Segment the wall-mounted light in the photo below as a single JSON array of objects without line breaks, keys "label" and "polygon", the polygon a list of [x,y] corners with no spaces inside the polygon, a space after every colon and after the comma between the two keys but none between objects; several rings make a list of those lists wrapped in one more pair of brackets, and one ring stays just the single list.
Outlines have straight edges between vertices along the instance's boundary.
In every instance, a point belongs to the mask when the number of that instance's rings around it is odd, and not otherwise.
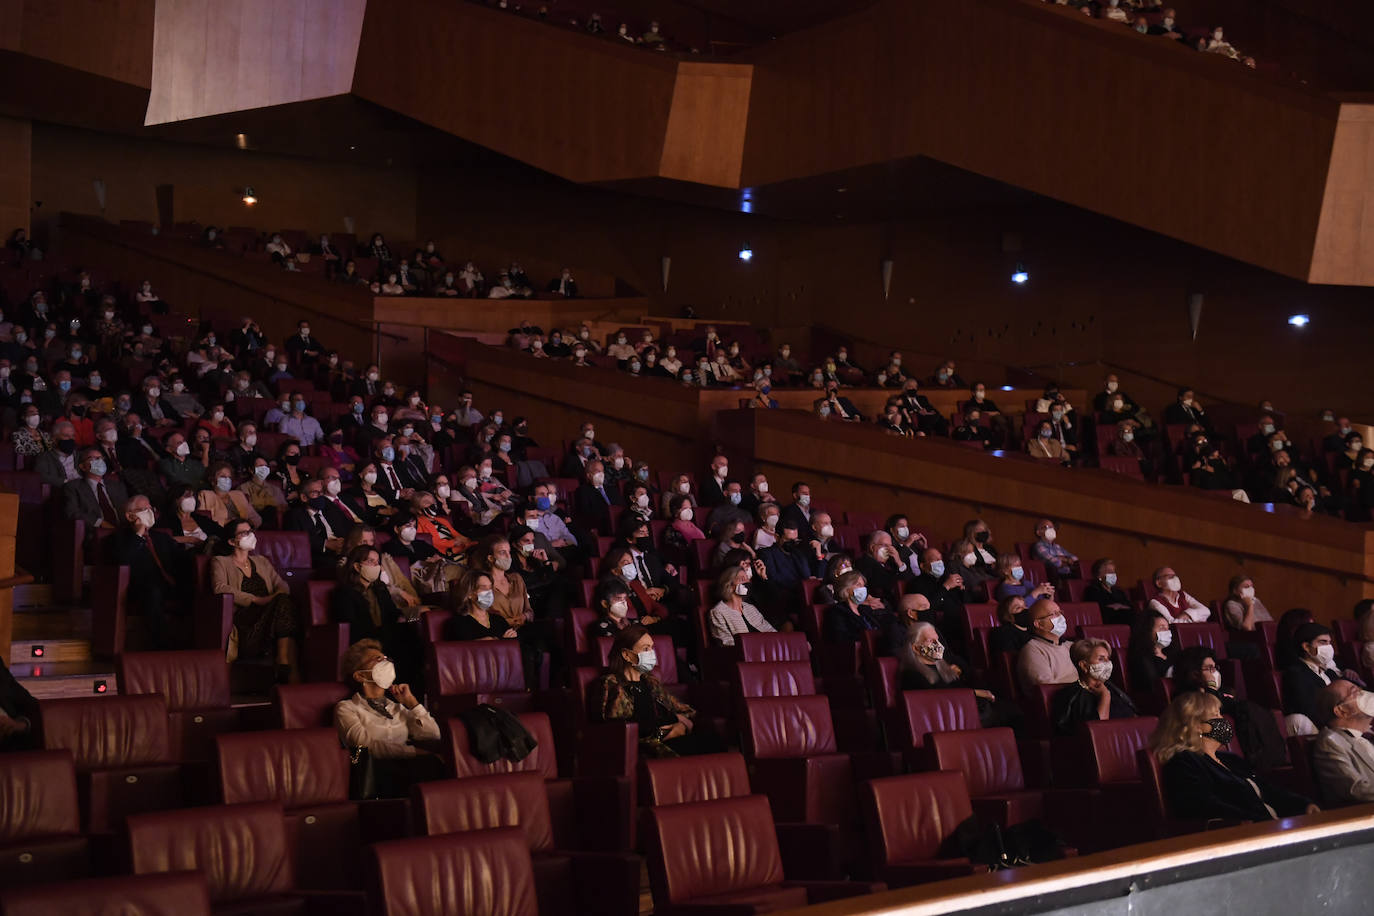
[{"label": "wall-mounted light", "polygon": [[255,205],[258,201],[252,186],[246,186],[243,190],[242,199],[245,205],[251,206]]},{"label": "wall-mounted light", "polygon": [[1310,316],[1307,314],[1294,314],[1288,318],[1287,323],[1296,328],[1302,328],[1307,326],[1310,322]]},{"label": "wall-mounted light", "polygon": [[1028,282],[1030,276],[1022,263],[1018,262],[1011,276],[1012,282],[1018,285],[1023,285]]},{"label": "wall-mounted light", "polygon": [[752,260],[753,254],[752,249],[747,246],[743,246],[738,253],[738,257],[741,261],[748,262]]}]

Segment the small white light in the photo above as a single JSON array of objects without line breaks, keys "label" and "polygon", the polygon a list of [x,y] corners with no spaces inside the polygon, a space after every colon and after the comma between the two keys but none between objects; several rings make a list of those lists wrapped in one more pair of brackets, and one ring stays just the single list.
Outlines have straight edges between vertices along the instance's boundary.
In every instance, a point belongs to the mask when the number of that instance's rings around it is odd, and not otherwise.
[{"label": "small white light", "polygon": [[1310,316],[1306,314],[1294,314],[1288,318],[1288,324],[1299,329],[1306,326],[1310,323]]},{"label": "small white light", "polygon": [[242,199],[244,203],[249,206],[255,205],[257,202],[253,187],[249,186],[244,188]]},{"label": "small white light", "polygon": [[1010,385],[1004,385],[1000,387],[1000,391],[1008,392],[1013,391],[1014,387]]},{"label": "small white light", "polygon": [[1011,276],[1012,282],[1019,285],[1025,284],[1029,279],[1029,274],[1023,269],[1017,269]]},{"label": "small white light", "polygon": [[738,257],[741,261],[748,262],[752,260],[753,252],[751,248],[747,247],[742,247],[738,253]]}]

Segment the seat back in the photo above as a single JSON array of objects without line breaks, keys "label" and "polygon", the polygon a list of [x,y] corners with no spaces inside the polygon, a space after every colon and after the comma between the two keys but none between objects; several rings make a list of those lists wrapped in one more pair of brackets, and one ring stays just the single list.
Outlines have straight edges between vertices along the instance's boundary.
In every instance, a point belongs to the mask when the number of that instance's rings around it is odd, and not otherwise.
[{"label": "seat back", "polygon": [[1098,604],[1094,602],[1063,602],[1059,605],[1066,620],[1067,625],[1070,630],[1084,626],[1102,626],[1101,610]]},{"label": "seat back", "polygon": [[100,914],[137,914],[141,916],[211,916],[210,901],[205,876],[193,870],[167,874],[63,881],[38,886],[9,889],[0,894],[0,910],[8,916],[51,916],[56,913],[72,916],[96,916]]},{"label": "seat back", "polygon": [[1223,625],[1215,623],[1184,623],[1173,625],[1174,641],[1179,650],[1195,646],[1204,646],[1213,650],[1221,657],[1225,658],[1227,637]]},{"label": "seat back", "polygon": [[331,602],[333,593],[338,586],[337,581],[327,580],[311,580],[307,583],[308,597],[308,617],[310,626],[323,626],[333,622],[331,610]]},{"label": "seat back", "polygon": [[938,771],[869,780],[862,789],[863,814],[869,849],[878,852],[883,865],[891,865],[914,860],[927,860],[943,857],[946,844],[958,826],[972,815],[972,806],[963,775],[959,772]]},{"label": "seat back", "polygon": [[336,704],[351,695],[350,689],[342,683],[325,682],[278,685],[273,689],[273,709],[277,727],[285,729],[311,728],[332,726],[334,710]]},{"label": "seat back", "polygon": [[1094,625],[1081,625],[1080,630],[1080,636],[1085,639],[1090,638],[1101,639],[1105,641],[1111,646],[1113,655],[1118,658],[1124,659],[1130,640],[1130,626],[1123,624],[1115,625],[1098,624]]},{"label": "seat back", "polygon": [[899,700],[900,692],[899,664],[896,658],[885,656],[870,659],[866,672],[870,695],[874,707],[879,710],[890,710],[895,708]]},{"label": "seat back", "polygon": [[419,783],[412,790],[412,809],[417,832],[430,836],[451,833],[507,827],[517,827],[525,834],[530,852],[547,852],[554,848],[554,835],[545,785],[541,773],[522,772]]},{"label": "seat back", "polygon": [[195,870],[204,874],[212,903],[221,904],[289,893],[294,888],[294,875],[281,806],[275,802],[212,806],[133,815],[127,821],[133,873],[140,875]]},{"label": "seat back", "polygon": [[644,765],[650,804],[654,806],[681,804],[745,796],[750,794],[749,775],[744,757],[736,752],[729,752],[678,758],[646,759]]},{"label": "seat back", "polygon": [[793,661],[789,662],[742,662],[737,664],[737,677],[741,693],[745,698],[813,695],[817,693],[814,677],[809,662]]},{"label": "seat back", "polygon": [[71,752],[77,769],[81,771],[170,762],[170,751],[167,707],[162,695],[145,695],[59,699],[40,701],[44,749],[65,749]]},{"label": "seat back", "polygon": [[927,734],[931,733],[977,729],[981,727],[975,695],[971,689],[929,689],[923,690],[903,691],[899,706],[906,715],[904,719],[911,747],[924,747]]},{"label": "seat back", "polygon": [[339,741],[338,732],[331,728],[298,728],[298,729],[221,734],[217,738],[220,787],[225,804],[267,801],[276,801],[286,810],[349,800],[349,757]]},{"label": "seat back", "polygon": [[433,609],[424,613],[421,618],[421,628],[426,641],[432,643],[444,641],[444,631],[454,615],[450,610]]},{"label": "seat back", "polygon": [[740,660],[748,662],[799,661],[809,662],[811,655],[810,645],[804,632],[748,633],[737,636],[736,640],[740,653]]},{"label": "seat back", "polygon": [[126,652],[118,657],[116,669],[119,695],[161,694],[170,712],[230,708],[230,687],[229,668],[222,651],[212,649],[151,652]]},{"label": "seat back", "polygon": [[655,903],[677,903],[696,898],[743,891],[779,884],[784,876],[771,812],[766,796],[755,795],[651,808],[647,818],[648,869]]},{"label": "seat back", "polygon": [[519,642],[512,640],[490,640],[486,641],[432,643],[429,647],[431,686],[437,696],[448,696],[481,693],[520,692],[526,689]]},{"label": "seat back", "polygon": [[934,755],[936,769],[955,771],[963,772],[969,795],[974,798],[1001,793],[1019,791],[1025,788],[1024,777],[1013,731],[1007,727],[935,733],[930,735],[929,745]]},{"label": "seat back", "polygon": [[1097,784],[1102,785],[1139,782],[1140,776],[1137,757],[1137,751],[1145,748],[1158,723],[1156,717],[1135,717],[1085,722],[1085,732],[1092,761],[1092,770]]},{"label": "seat back", "polygon": [[995,602],[986,602],[984,603],[970,603],[965,606],[967,623],[970,629],[987,628],[994,628],[1000,624],[997,614],[997,606]]},{"label": "seat back", "polygon": [[1139,777],[1145,788],[1145,792],[1153,815],[1157,823],[1162,826],[1168,821],[1170,816],[1163,790],[1161,765],[1153,752],[1147,747],[1137,751],[1136,760]]},{"label": "seat back", "polygon": [[376,913],[400,916],[446,916],[450,914],[483,914],[487,916],[538,916],[532,864],[525,836],[520,829],[511,827],[375,843],[369,850],[369,877]]},{"label": "seat back", "polygon": [[[309,536],[306,532],[292,531],[265,531],[258,531],[255,553],[268,560],[282,577],[289,581],[295,578],[308,578],[313,565]],[[267,434],[259,432],[260,439]]]},{"label": "seat back", "polygon": [[828,697],[814,695],[789,697],[759,697],[745,699],[745,751],[752,758],[800,758],[836,752],[836,742]]},{"label": "seat back", "polygon": [[511,761],[500,758],[489,764],[482,763],[472,754],[470,738],[466,727],[462,720],[457,718],[449,720],[450,749],[454,760],[455,774],[458,778],[516,772],[534,772],[542,774],[544,779],[555,779],[558,775],[553,734],[548,716],[544,713],[531,712],[518,715],[519,721],[533,736],[538,745],[521,761]]},{"label": "seat back", "polygon": [[42,837],[75,836],[81,832],[75,770],[72,755],[67,749],[0,754],[0,844]]}]

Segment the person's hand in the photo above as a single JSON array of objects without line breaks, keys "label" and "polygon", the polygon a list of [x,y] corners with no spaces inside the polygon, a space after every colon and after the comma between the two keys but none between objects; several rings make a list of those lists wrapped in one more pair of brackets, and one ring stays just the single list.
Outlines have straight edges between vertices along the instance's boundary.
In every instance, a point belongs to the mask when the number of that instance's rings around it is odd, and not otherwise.
[{"label": "person's hand", "polygon": [[883,601],[874,595],[869,595],[863,603],[863,605],[872,608],[879,608],[883,607]]},{"label": "person's hand", "polygon": [[418,705],[419,701],[413,694],[407,684],[401,683],[391,685],[390,692],[394,700],[406,708],[411,709]]},{"label": "person's hand", "polygon": [[30,726],[27,720],[22,720],[14,718],[0,711],[0,743],[15,735],[23,734],[30,730]]},{"label": "person's hand", "polygon": [[944,585],[946,590],[951,590],[963,587],[963,582],[962,575],[957,573],[952,573],[947,579]]},{"label": "person's hand", "polygon": [[682,714],[677,715],[678,722],[685,730],[690,732],[694,726],[693,720]]},{"label": "person's hand", "polygon": [[665,589],[657,587],[647,589],[648,594],[653,600],[658,601],[667,593]]},{"label": "person's hand", "polygon": [[141,537],[145,536],[149,530],[147,525],[145,525],[140,517],[135,516],[133,523],[133,527],[136,534]]},{"label": "person's hand", "polygon": [[273,596],[269,595],[265,596],[253,597],[251,603],[255,606],[264,606],[268,604],[272,601]]},{"label": "person's hand", "polygon": [[660,740],[665,741],[684,736],[687,732],[687,728],[680,721],[665,731],[660,732]]},{"label": "person's hand", "polygon": [[990,691],[982,689],[974,689],[975,698],[976,697],[992,701],[996,701],[996,696]]},{"label": "person's hand", "polygon": [[763,560],[757,558],[753,560],[752,567],[756,576],[766,580],[767,576],[766,566]]},{"label": "person's hand", "polygon": [[949,667],[956,679],[957,679],[962,677],[962,669],[959,665],[955,664],[950,664]]},{"label": "person's hand", "polygon": [[1315,804],[1309,804],[1304,811],[1305,814],[1314,814],[1321,813],[1320,807]]},{"label": "person's hand", "polygon": [[415,489],[407,487],[398,491],[398,497],[405,499],[409,499],[413,497]]},{"label": "person's hand", "polygon": [[338,553],[342,552],[344,542],[342,538],[336,537],[326,539],[324,546],[327,551]]},{"label": "person's hand", "polygon": [[672,564],[667,564],[665,567],[665,572],[671,577],[678,577],[678,570],[676,566]]},{"label": "person's hand", "polygon": [[518,637],[518,632],[514,629],[509,629],[503,634],[502,638],[507,639],[514,639]]},{"label": "person's hand", "polygon": [[547,553],[543,548],[539,548],[532,552],[533,557],[543,562],[549,562],[549,558]]}]

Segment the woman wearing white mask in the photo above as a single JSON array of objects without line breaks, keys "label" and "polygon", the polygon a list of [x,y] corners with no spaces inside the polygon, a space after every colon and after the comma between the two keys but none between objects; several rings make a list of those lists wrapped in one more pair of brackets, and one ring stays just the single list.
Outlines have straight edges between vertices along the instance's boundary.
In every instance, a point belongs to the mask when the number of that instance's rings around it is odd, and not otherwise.
[{"label": "woman wearing white mask", "polygon": [[717,578],[716,593],[719,600],[709,613],[709,635],[713,643],[724,646],[733,646],[737,635],[754,632],[772,633],[777,631],[763,616],[754,605],[745,600],[754,573],[750,567],[736,565],[725,569]]},{"label": "woman wearing white mask", "polygon": [[194,488],[178,485],[172,487],[168,494],[170,512],[163,516],[174,519],[170,524],[173,539],[184,548],[193,552],[201,552],[210,549],[212,537],[217,541],[224,536],[223,529],[206,516],[198,514],[198,502]]},{"label": "woman wearing white mask", "polygon": [[1223,605],[1222,612],[1226,625],[1233,630],[1250,632],[1255,630],[1258,623],[1273,621],[1273,617],[1262,602],[1256,595],[1253,579],[1249,576],[1241,574],[1231,578],[1228,588],[1228,596]]},{"label": "woman wearing white mask", "polygon": [[603,721],[634,721],[638,726],[640,752],[653,757],[673,757],[714,752],[724,749],[713,735],[695,732],[695,710],[669,693],[652,673],[660,665],[653,637],[645,627],[632,625],[620,630],[614,637],[609,656],[610,672],[602,678],[595,717]]},{"label": "woman wearing white mask", "polygon": [[633,616],[632,595],[630,588],[618,578],[610,577],[598,584],[592,603],[600,615],[597,620],[590,625],[589,635],[593,640],[603,637],[612,638],[622,630],[633,625],[639,625],[646,628],[650,625],[643,622],[654,618],[639,619]]},{"label": "woman wearing white mask", "polygon": [[673,503],[680,497],[691,507],[695,507],[697,502],[692,492],[691,478],[687,475],[681,474],[674,478],[666,490],[661,494],[662,510],[664,514],[664,518],[670,521],[676,520],[678,510],[674,509]]},{"label": "woman wearing white mask", "polygon": [[491,575],[479,570],[468,570],[457,585],[457,614],[448,621],[444,633],[445,639],[473,641],[516,638],[518,634],[505,619],[491,610],[495,600],[495,595]]},{"label": "woman wearing white mask", "polygon": [[962,579],[966,602],[983,603],[990,600],[987,583],[995,582],[995,577],[989,569],[984,567],[972,540],[965,538],[955,542],[951,547],[946,562],[947,572],[959,575]]},{"label": "woman wearing white mask", "polygon": [[780,515],[780,510],[775,502],[768,502],[760,505],[758,512],[760,524],[755,531],[753,539],[753,546],[755,551],[774,546],[778,539],[777,525]]},{"label": "woman wearing white mask", "polygon": [[383,797],[406,797],[412,782],[443,777],[441,759],[423,744],[440,740],[440,732],[437,724],[406,683],[397,683],[395,665],[384,653],[381,644],[370,638],[352,644],[342,658],[340,667],[347,682],[357,687],[356,693],[335,705],[334,721],[340,740],[349,750],[366,748],[378,778],[377,795]]},{"label": "woman wearing white mask", "polygon": [[295,638],[299,632],[298,617],[286,583],[268,560],[253,553],[257,539],[248,521],[240,519],[230,523],[225,530],[226,539],[232,550],[231,555],[214,557],[212,561],[212,592],[218,595],[231,594],[235,606],[234,623],[237,639],[231,636],[231,648],[236,642],[238,658],[256,658],[275,650],[278,682],[298,681]]},{"label": "woman wearing white mask", "polygon": [[1110,646],[1105,640],[1089,638],[1075,641],[1070,648],[1070,658],[1078,672],[1077,680],[1054,694],[1051,703],[1051,720],[1056,736],[1071,736],[1077,732],[1080,723],[1118,718],[1136,717],[1137,713],[1133,703],[1110,679],[1114,672]]},{"label": "woman wearing white mask", "polygon": [[1127,651],[1127,666],[1128,682],[1132,690],[1148,692],[1156,681],[1173,675],[1173,668],[1177,650],[1173,645],[1173,632],[1170,626],[1170,620],[1164,615],[1147,609],[1144,613],[1138,615],[1132,625],[1131,636]]},{"label": "woman wearing white mask", "polygon": [[386,654],[394,661],[399,677],[408,681],[422,676],[421,648],[418,635],[407,623],[412,613],[409,605],[393,596],[391,586],[395,580],[385,572],[380,552],[373,545],[359,542],[347,552],[340,576],[340,585],[330,594],[330,612],[335,623],[348,623],[350,636],[379,640]]}]

